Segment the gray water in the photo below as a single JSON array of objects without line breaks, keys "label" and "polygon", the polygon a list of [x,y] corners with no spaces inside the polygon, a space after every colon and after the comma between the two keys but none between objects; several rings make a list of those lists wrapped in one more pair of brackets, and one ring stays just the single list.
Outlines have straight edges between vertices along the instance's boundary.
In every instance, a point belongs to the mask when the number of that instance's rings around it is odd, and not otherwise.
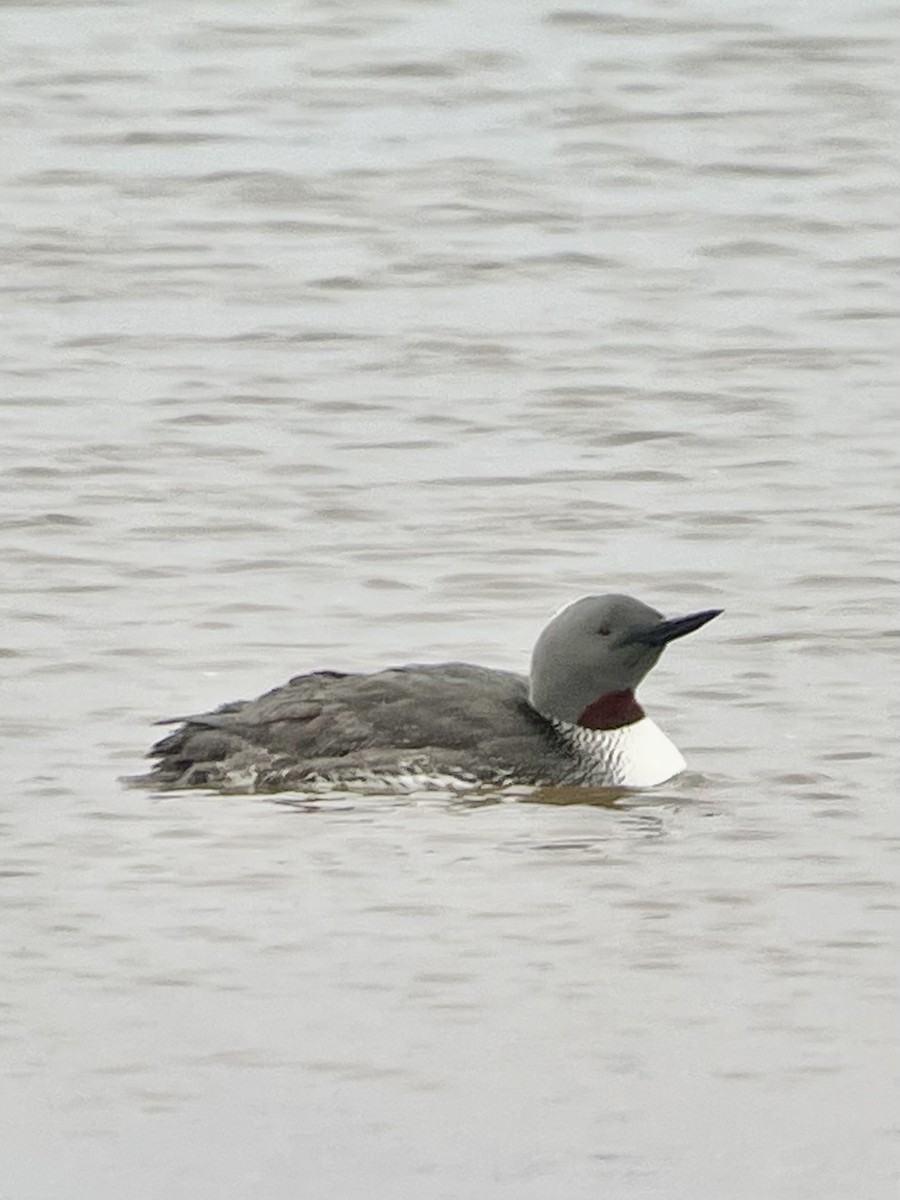
[{"label": "gray water", "polygon": [[[897,970],[898,470],[897,8],[858,0],[793,4],[631,0],[569,8],[508,1],[100,3],[2,5],[2,509],[3,825],[0,1137],[4,1196],[16,1200],[243,1200],[248,1196],[396,1200],[819,1200],[894,1197],[898,1178]],[[724,606],[723,618],[670,650],[643,688],[642,702],[685,752],[691,770],[670,786],[617,803],[462,802],[438,794],[318,801],[124,791],[116,777],[140,769],[154,719],[257,693],[299,671],[456,658],[523,670],[535,635],[557,606],[589,590],[626,590],[671,613]]]}]

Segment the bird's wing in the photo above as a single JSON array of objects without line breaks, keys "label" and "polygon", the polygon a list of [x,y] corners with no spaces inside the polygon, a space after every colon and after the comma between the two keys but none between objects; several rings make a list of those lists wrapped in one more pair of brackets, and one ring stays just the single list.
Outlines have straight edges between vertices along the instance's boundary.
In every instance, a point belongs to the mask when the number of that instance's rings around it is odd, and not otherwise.
[{"label": "bird's wing", "polygon": [[297,770],[317,770],[317,762],[355,759],[357,764],[393,761],[405,755],[440,766],[488,759],[511,766],[534,745],[536,715],[527,703],[527,682],[517,674],[463,664],[395,668],[369,675],[322,672],[299,676],[254,700],[227,703],[211,713],[191,716],[151,749],[149,756],[157,760],[153,778],[163,782],[183,777],[194,765],[221,762],[237,755],[251,758],[254,750],[274,755]]}]

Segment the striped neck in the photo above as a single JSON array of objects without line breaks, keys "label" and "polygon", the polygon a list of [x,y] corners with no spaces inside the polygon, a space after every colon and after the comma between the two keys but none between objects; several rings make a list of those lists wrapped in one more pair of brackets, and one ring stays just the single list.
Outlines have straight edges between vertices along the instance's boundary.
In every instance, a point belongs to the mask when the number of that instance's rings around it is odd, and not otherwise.
[{"label": "striped neck", "polygon": [[665,782],[684,770],[686,764],[678,749],[650,718],[645,716],[637,721],[611,729],[595,729],[556,720],[551,722],[566,746],[572,762],[572,782],[587,786],[637,788],[652,787]]}]

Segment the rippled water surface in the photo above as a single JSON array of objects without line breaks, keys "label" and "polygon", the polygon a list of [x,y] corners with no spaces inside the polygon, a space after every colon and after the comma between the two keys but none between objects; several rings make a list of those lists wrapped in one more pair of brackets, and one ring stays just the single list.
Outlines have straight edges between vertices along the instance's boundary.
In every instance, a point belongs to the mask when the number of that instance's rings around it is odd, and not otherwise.
[{"label": "rippled water surface", "polygon": [[[455,2],[109,3],[0,6],[3,253],[2,421],[3,914],[1,1130],[4,1186],[13,1200],[243,1200],[247,1196],[448,1200],[825,1200],[894,1197],[898,1180],[897,972],[898,476],[897,8],[858,0],[786,5],[618,0],[612,6]],[[586,590],[626,590],[669,612],[724,606],[727,615],[671,650],[643,688],[643,702],[688,755],[691,771],[668,787],[614,804],[551,796],[462,803],[437,795],[316,801],[123,791],[116,776],[139,769],[153,719],[256,693],[301,670],[456,658],[521,669],[548,613]]]}]

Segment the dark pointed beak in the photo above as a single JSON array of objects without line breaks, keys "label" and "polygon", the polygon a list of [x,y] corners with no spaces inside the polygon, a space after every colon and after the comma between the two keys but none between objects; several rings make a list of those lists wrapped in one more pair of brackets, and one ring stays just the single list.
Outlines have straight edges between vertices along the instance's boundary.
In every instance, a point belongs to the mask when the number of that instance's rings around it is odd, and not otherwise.
[{"label": "dark pointed beak", "polygon": [[723,610],[713,609],[675,618],[661,620],[657,624],[634,631],[628,640],[652,647],[663,646],[672,641],[694,631],[719,615]]}]

